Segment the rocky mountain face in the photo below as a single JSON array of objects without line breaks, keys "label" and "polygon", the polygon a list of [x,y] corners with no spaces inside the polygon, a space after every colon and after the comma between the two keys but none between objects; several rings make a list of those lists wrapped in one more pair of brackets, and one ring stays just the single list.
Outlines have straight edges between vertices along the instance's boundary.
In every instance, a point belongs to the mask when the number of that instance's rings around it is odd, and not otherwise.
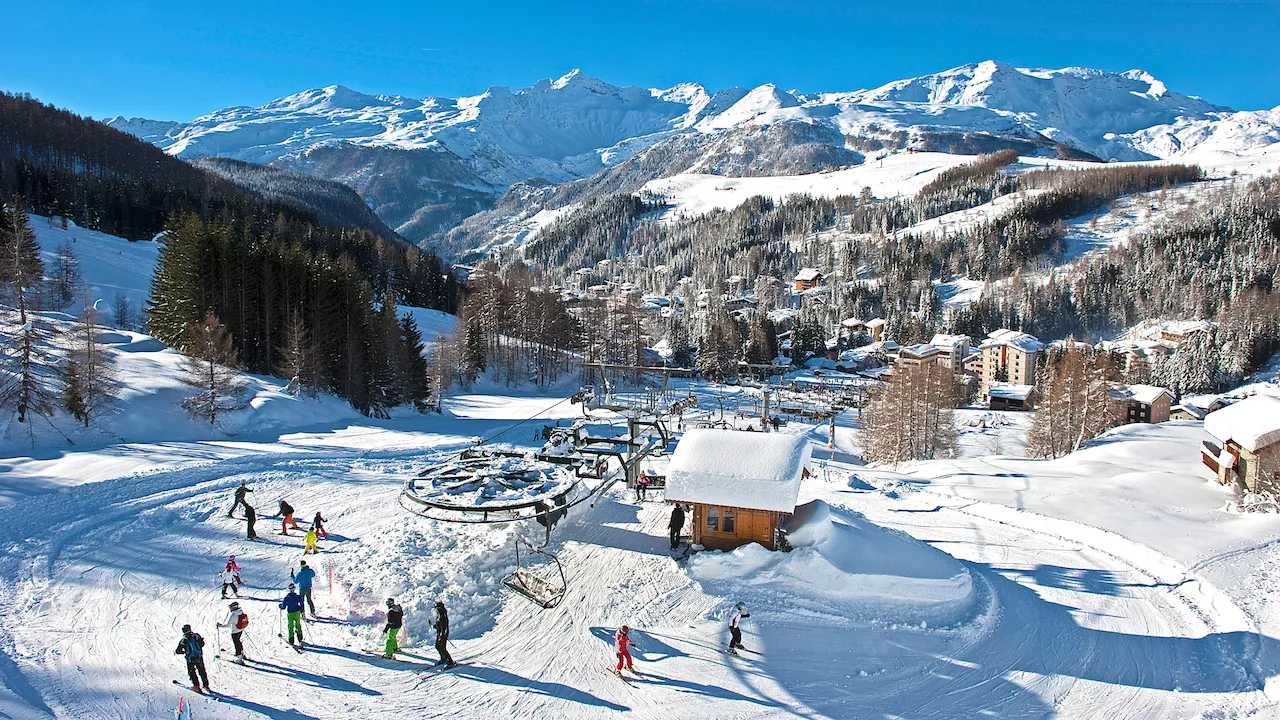
[{"label": "rocky mountain face", "polygon": [[1115,73],[1083,68],[1029,69],[986,61],[853,92],[804,94],[771,85],[714,92],[691,82],[664,89],[614,86],[577,71],[518,90],[496,86],[477,96],[413,98],[363,94],[339,85],[304,91],[259,106],[225,108],[184,123],[118,118],[107,122],[183,158],[222,157],[271,165],[350,185],[388,225],[410,240],[439,242],[444,253],[461,256],[492,241],[481,228],[493,225],[495,212],[509,219],[563,206],[598,193],[634,191],[650,180],[686,172],[736,176],[805,174],[857,165],[867,156],[921,149],[973,155],[1007,147],[1024,154],[1099,160],[1183,158],[1200,151],[1243,152],[1280,141],[1280,110],[1239,112],[1173,91],[1141,69]]}]

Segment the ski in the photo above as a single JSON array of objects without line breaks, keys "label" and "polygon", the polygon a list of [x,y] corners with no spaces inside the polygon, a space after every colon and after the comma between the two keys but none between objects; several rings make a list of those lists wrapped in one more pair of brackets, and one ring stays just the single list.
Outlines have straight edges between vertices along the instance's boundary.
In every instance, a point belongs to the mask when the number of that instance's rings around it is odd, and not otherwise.
[{"label": "ski", "polygon": [[247,666],[247,663],[251,661],[247,658],[238,658],[233,655],[214,654],[214,658],[219,660],[236,664],[243,666]]},{"label": "ski", "polygon": [[287,645],[301,655],[304,651],[303,648],[290,642],[285,638],[283,634],[278,633],[277,636],[279,638]]},{"label": "ski", "polygon": [[635,689],[636,685],[619,671],[611,667],[606,667],[605,670],[609,675],[616,677],[629,686]]}]

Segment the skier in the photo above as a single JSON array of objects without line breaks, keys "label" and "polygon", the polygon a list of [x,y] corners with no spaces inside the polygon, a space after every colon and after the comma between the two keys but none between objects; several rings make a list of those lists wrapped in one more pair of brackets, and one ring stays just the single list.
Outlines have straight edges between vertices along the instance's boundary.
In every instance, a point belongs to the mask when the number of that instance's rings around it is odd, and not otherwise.
[{"label": "skier", "polygon": [[681,503],[676,503],[673,508],[669,522],[669,535],[671,550],[679,548],[681,532],[685,522],[685,512]]},{"label": "skier", "polygon": [[227,517],[232,517],[236,508],[240,506],[248,507],[245,495],[252,492],[243,481],[239,486],[235,491],[233,504],[231,508],[227,513]]},{"label": "skier", "polygon": [[435,605],[435,614],[432,625],[437,633],[435,647],[440,657],[437,665],[443,663],[447,669],[454,668],[456,664],[448,651],[447,646],[449,631],[449,622],[447,610],[443,601],[437,601]]},{"label": "skier", "polygon": [[204,639],[198,634],[193,631],[190,625],[186,624],[182,627],[183,637],[178,644],[174,654],[183,655],[186,662],[187,671],[194,691],[201,693],[211,690],[203,658]]},{"label": "skier", "polygon": [[304,536],[304,554],[317,554],[317,535],[316,530],[313,528],[308,529]]},{"label": "skier", "polygon": [[398,650],[397,636],[403,624],[403,608],[395,602],[394,598],[388,598],[386,602],[387,609],[386,614],[386,623],[383,631],[386,636],[384,658],[393,659],[395,654]]},{"label": "skier", "polygon": [[239,597],[238,590],[238,585],[240,580],[237,574],[229,566],[220,573],[222,586],[221,595],[222,599],[227,599],[228,590],[237,597]]},{"label": "skier", "polygon": [[294,646],[294,638],[296,633],[298,647],[304,646],[301,621],[304,605],[303,597],[297,593],[295,585],[290,583],[288,592],[284,598],[279,604],[280,608],[285,610],[287,615],[288,643]]},{"label": "skier", "polygon": [[735,611],[731,616],[729,622],[729,628],[731,635],[728,652],[736,655],[736,649],[745,649],[742,643],[741,625],[741,621],[750,616],[744,603],[738,602],[735,606]]},{"label": "skier", "polygon": [[235,656],[238,662],[243,663],[245,659],[242,641],[242,634],[248,625],[248,615],[241,608],[239,602],[232,602],[229,606],[229,612],[224,622],[218,623],[218,627],[225,627],[229,628]]},{"label": "skier", "polygon": [[313,519],[312,525],[312,529],[316,532],[317,536],[322,537],[327,540],[328,538],[327,530],[324,526],[325,518],[323,518],[321,512],[317,511]]},{"label": "skier", "polygon": [[312,587],[315,576],[315,572],[305,561],[301,561],[299,570],[295,574],[291,572],[292,578],[296,584],[299,592],[303,599],[310,608],[311,617],[316,617],[316,613],[312,596]]},{"label": "skier", "polygon": [[246,530],[248,539],[256,539],[257,535],[254,527],[256,520],[256,512],[252,506],[246,504],[245,508],[246,516]]},{"label": "skier", "polygon": [[232,571],[236,576],[237,582],[239,583],[240,568],[237,562],[234,554],[229,555],[226,563],[224,569]]},{"label": "skier", "polygon": [[290,526],[297,530],[299,527],[293,516],[294,510],[292,506],[282,499],[279,505],[279,514],[282,518],[282,530],[280,534],[284,535],[288,535],[287,531]]},{"label": "skier", "polygon": [[636,485],[635,489],[637,502],[644,502],[646,498],[647,489],[651,481],[647,471],[640,473],[636,481]]},{"label": "skier", "polygon": [[614,672],[620,675],[625,663],[627,669],[635,672],[634,664],[630,651],[631,641],[629,635],[630,628],[626,625],[622,625],[616,632],[614,637],[615,647],[615,651],[618,657],[618,662]]}]

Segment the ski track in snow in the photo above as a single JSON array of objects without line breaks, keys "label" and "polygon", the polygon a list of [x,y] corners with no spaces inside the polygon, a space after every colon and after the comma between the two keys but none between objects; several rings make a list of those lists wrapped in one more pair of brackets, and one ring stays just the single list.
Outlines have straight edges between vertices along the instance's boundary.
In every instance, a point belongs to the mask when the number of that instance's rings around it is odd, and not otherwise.
[{"label": "ski track in snow", "polygon": [[[794,622],[763,621],[746,626],[746,646],[763,654],[725,655],[722,617],[732,600],[692,581],[665,551],[665,512],[658,502],[638,507],[616,492],[565,520],[553,545],[568,573],[569,592],[559,607],[544,611],[517,597],[507,597],[483,634],[454,634],[455,657],[464,664],[447,674],[425,668],[436,656],[428,638],[414,638],[403,662],[380,660],[360,650],[374,646],[375,623],[310,622],[305,629],[314,648],[297,655],[275,636],[279,620],[275,605],[300,554],[301,536],[276,536],[269,516],[276,497],[286,496],[304,515],[322,499],[332,532],[348,540],[323,544],[319,562],[336,561],[381,526],[420,522],[394,505],[401,477],[416,462],[415,452],[312,448],[309,452],[251,455],[87,485],[57,496],[26,499],[0,511],[5,575],[15,581],[0,590],[0,640],[12,664],[0,660],[0,677],[29,706],[47,706],[56,717],[125,718],[168,716],[182,691],[167,681],[186,676],[174,650],[182,623],[190,622],[206,636],[210,676],[221,699],[193,698],[198,716],[274,718],[386,717],[519,718],[632,716],[641,718],[904,717],[912,718],[1001,717],[1231,717],[1275,711],[1258,687],[1269,669],[1252,666],[1267,639],[1215,619],[1244,617],[1203,587],[1165,581],[1163,571],[1140,567],[1129,548],[1091,546],[1097,534],[1062,520],[1050,532],[1020,526],[998,506],[914,492],[899,500],[811,480],[804,493],[864,513],[875,522],[905,531],[966,562],[981,596],[973,619],[956,628],[920,628],[871,623],[832,629],[797,616]],[[212,628],[226,610],[213,575],[228,552],[236,553],[244,570],[249,656],[261,662],[246,669],[211,658],[221,641]],[[624,622],[635,628],[637,666],[644,675],[626,685],[602,671],[614,661],[609,643],[613,629]],[[253,485],[261,543],[243,540],[243,520],[225,518],[231,489],[243,479]],[[321,571],[315,594],[321,616],[343,616],[341,593],[331,594]]]}]

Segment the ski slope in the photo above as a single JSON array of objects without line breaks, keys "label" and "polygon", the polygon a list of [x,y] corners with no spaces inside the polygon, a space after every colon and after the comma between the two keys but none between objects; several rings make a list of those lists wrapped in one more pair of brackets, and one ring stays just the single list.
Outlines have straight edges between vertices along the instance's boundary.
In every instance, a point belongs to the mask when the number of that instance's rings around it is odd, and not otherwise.
[{"label": "ski slope", "polygon": [[[452,718],[1113,717],[1269,717],[1278,707],[1262,688],[1277,674],[1275,644],[1250,607],[1218,586],[1231,576],[1193,572],[1194,543],[1170,544],[1194,526],[1157,523],[1161,499],[1135,491],[1111,513],[1078,517],[1038,497],[1074,467],[1071,458],[1047,464],[985,457],[921,464],[904,474],[819,459],[800,501],[823,500],[841,526],[863,528],[868,556],[849,560],[867,574],[848,576],[854,591],[877,587],[871,562],[893,535],[964,568],[972,589],[947,604],[949,618],[927,621],[881,590],[874,599],[834,600],[784,578],[805,566],[759,566],[749,550],[703,554],[683,566],[666,552],[666,507],[613,491],[593,507],[579,506],[557,530],[552,544],[567,572],[569,593],[559,607],[545,611],[503,590],[513,533],[540,534],[541,528],[451,526],[408,515],[395,502],[402,478],[422,467],[428,451],[464,447],[480,435],[531,446],[537,425],[520,420],[570,418],[579,411],[560,397],[464,395],[448,399],[444,416],[336,423],[330,428],[229,442],[173,441],[134,446],[142,473],[118,464],[53,495],[18,496],[0,510],[0,540],[7,549],[0,570],[1,710],[14,717],[127,718],[168,716],[181,694],[192,698],[197,717],[246,718],[448,717]],[[227,553],[236,553],[246,581],[241,600],[251,616],[248,668],[209,659],[215,698],[195,697],[170,683],[185,673],[173,653],[181,625],[190,621],[217,651],[214,623],[226,612],[213,576]],[[278,498],[287,498],[304,520],[320,509],[334,538],[320,543],[316,597],[320,618],[304,628],[312,647],[299,655],[278,638],[278,600],[301,554],[301,537],[273,535],[269,515]],[[1123,488],[1166,486],[1170,469],[1147,470],[1147,448],[1177,459],[1199,442],[1189,424],[1173,424],[1089,448],[1076,473],[1126,479]],[[361,652],[376,645],[383,597],[392,595],[405,605],[408,637],[402,663]],[[1197,527],[1278,534],[1274,518],[1217,518],[1213,486],[1171,498],[1196,507]],[[450,605],[456,670],[435,672],[427,611],[438,597]],[[641,677],[626,683],[608,673],[610,633],[623,622],[633,626]],[[261,542],[244,540],[243,521],[225,518],[232,489],[243,480],[253,488]],[[724,655],[724,618],[738,599],[752,607],[744,655]],[[1095,526],[1099,519],[1131,517],[1147,507],[1149,534],[1126,538]],[[45,473],[75,473],[80,453],[69,452]],[[785,428],[824,443],[825,429],[794,423]],[[849,448],[850,418],[837,427],[837,448]],[[1203,553],[1218,552],[1222,542],[1201,542]],[[1008,488],[976,496],[963,488]]]}]

